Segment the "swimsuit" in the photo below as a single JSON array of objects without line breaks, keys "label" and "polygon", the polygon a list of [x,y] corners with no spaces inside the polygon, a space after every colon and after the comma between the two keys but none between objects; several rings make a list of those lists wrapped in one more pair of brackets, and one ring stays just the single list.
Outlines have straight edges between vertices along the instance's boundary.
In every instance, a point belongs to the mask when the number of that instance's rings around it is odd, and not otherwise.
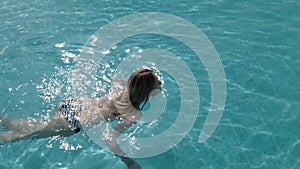
[{"label": "swimsuit", "polygon": [[72,130],[76,133],[80,131],[81,127],[80,122],[79,124],[79,120],[81,113],[81,106],[82,104],[80,100],[76,99],[67,99],[61,106],[60,112],[65,118],[69,124],[71,129]]}]

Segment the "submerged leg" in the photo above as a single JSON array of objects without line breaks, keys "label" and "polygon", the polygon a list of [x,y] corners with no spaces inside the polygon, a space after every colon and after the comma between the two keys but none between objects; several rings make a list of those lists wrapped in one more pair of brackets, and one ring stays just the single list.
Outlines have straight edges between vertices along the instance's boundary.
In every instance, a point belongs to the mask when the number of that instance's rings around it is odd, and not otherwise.
[{"label": "submerged leg", "polygon": [[6,116],[0,116],[0,127],[4,129],[11,130],[20,131],[24,129],[24,128],[28,128],[30,126],[30,122],[33,121],[34,121],[34,119],[28,120],[23,119],[21,120],[15,120],[11,119]]},{"label": "submerged leg", "polygon": [[8,131],[0,135],[0,143],[4,143],[17,141],[19,140],[28,138],[32,136],[44,127],[44,125],[42,124],[35,124],[37,125],[33,126],[27,128],[23,130],[14,130]]},{"label": "submerged leg", "polygon": [[68,123],[67,122],[62,115],[58,114],[52,118],[48,123],[42,123],[31,125],[25,130],[22,130],[8,131],[0,135],[0,143],[4,143],[18,141],[23,139],[32,138],[32,139],[45,138],[59,135],[62,136],[66,137],[75,134],[69,127]]}]

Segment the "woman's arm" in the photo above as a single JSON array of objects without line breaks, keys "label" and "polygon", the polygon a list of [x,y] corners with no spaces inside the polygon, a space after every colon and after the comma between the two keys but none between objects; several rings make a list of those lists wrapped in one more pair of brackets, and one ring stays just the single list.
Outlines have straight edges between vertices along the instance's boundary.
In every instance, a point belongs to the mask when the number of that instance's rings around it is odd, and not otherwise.
[{"label": "woman's arm", "polygon": [[135,123],[131,121],[124,118],[123,120],[116,125],[110,134],[109,138],[108,136],[107,139],[107,144],[111,151],[115,153],[116,155],[121,156],[127,157],[127,154],[123,152],[119,145],[118,146],[117,140],[118,138],[121,134],[122,133],[129,128]]},{"label": "woman's arm", "polygon": [[107,138],[107,144],[111,151],[115,153],[115,155],[121,159],[127,166],[130,169],[141,169],[141,168],[138,163],[136,163],[133,159],[129,158],[125,152],[121,149],[117,142],[118,137],[126,130],[136,123],[124,118],[122,121],[115,126],[111,134],[111,138],[110,136],[108,140]]}]

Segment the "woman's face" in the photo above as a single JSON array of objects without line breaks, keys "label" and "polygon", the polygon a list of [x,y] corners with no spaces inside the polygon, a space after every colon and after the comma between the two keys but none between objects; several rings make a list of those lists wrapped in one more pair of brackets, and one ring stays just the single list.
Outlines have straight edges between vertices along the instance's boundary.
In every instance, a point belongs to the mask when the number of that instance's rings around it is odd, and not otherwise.
[{"label": "woman's face", "polygon": [[160,81],[156,75],[155,76],[154,89],[160,89],[161,91],[161,86],[162,82]]},{"label": "woman's face", "polygon": [[156,75],[154,75],[155,77],[154,87],[150,94],[150,96],[154,96],[160,93],[161,89],[162,91],[161,86],[162,82],[160,81]]}]

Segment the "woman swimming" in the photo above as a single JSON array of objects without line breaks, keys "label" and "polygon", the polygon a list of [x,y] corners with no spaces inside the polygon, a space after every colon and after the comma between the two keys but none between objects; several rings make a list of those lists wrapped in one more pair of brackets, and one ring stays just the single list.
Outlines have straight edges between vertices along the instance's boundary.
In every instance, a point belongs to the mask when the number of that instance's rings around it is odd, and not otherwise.
[{"label": "woman swimming", "polygon": [[123,132],[141,119],[142,115],[141,111],[149,99],[150,96],[153,96],[159,93],[161,89],[161,82],[152,70],[146,69],[141,69],[132,73],[128,80],[125,83],[125,88],[121,90],[117,96],[111,96],[108,94],[101,98],[91,99],[77,98],[79,99],[68,99],[58,104],[57,112],[55,116],[45,123],[37,123],[37,119],[23,120],[12,120],[5,116],[0,117],[0,127],[10,130],[0,135],[0,143],[11,142],[29,138],[45,138],[55,136],[70,136],[84,129],[87,129],[104,122],[112,121],[118,119],[119,123],[116,125],[111,133],[109,138],[105,139],[109,148],[127,164],[129,168],[139,168],[138,165],[123,152],[117,143],[117,139],[120,135]]}]

